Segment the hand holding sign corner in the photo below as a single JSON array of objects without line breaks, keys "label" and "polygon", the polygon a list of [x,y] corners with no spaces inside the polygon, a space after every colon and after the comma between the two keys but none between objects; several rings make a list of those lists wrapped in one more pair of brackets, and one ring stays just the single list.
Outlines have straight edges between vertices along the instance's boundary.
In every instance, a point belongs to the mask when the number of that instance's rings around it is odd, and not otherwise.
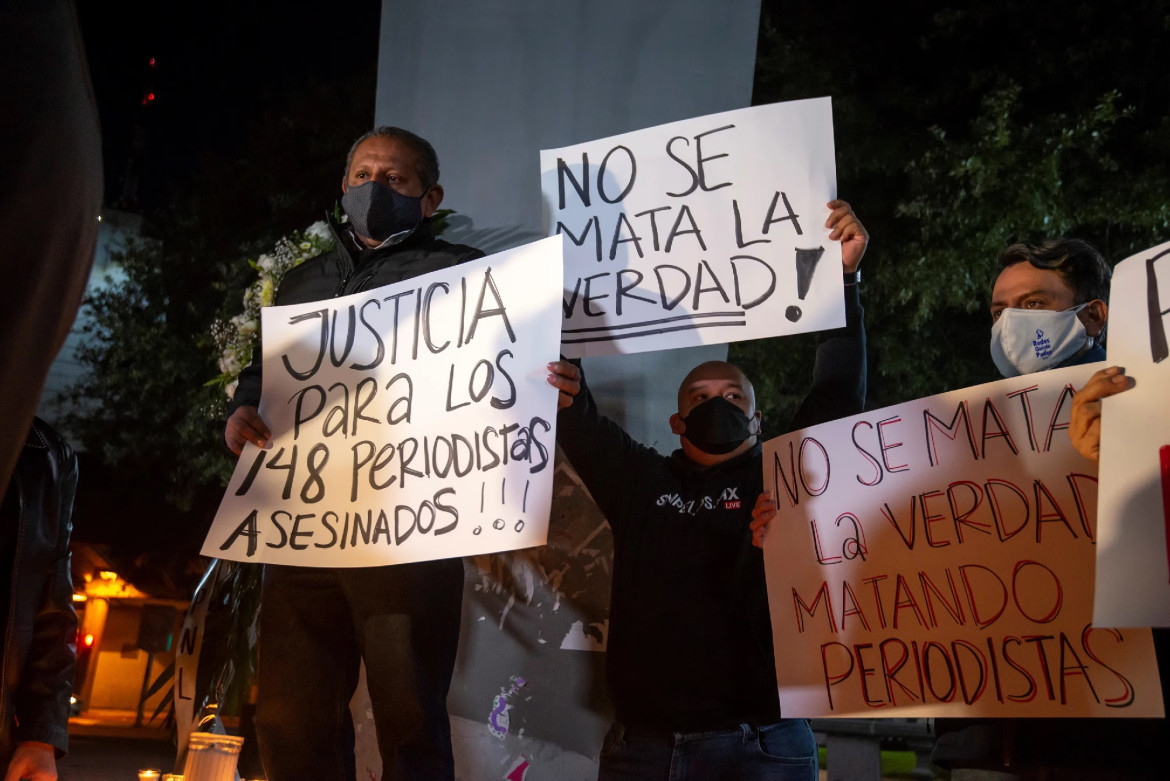
[{"label": "hand holding sign corner", "polygon": [[1134,379],[1125,374],[1124,367],[1112,366],[1095,372],[1087,383],[1074,396],[1070,419],[1069,436],[1074,447],[1081,455],[1095,463],[1099,461],[1100,435],[1102,399],[1121,393],[1134,387]]},{"label": "hand holding sign corner", "polygon": [[243,405],[235,410],[229,417],[225,429],[225,442],[228,448],[237,456],[241,455],[245,444],[250,443],[260,448],[271,448],[271,431],[260,415],[256,407],[249,405]]}]

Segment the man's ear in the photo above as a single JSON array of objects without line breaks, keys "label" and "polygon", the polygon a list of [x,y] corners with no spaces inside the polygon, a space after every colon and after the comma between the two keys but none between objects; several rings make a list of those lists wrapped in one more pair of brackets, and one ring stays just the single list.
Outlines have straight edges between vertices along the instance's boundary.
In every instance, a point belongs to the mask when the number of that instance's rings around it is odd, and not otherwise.
[{"label": "man's ear", "polygon": [[677,412],[671,415],[669,421],[671,430],[673,434],[681,436],[685,430],[685,424]]},{"label": "man's ear", "polygon": [[441,185],[435,184],[423,194],[421,202],[423,217],[428,218],[434,214],[443,200],[444,192]]},{"label": "man's ear", "polygon": [[1098,299],[1093,299],[1078,314],[1084,325],[1089,336],[1096,338],[1103,331],[1107,321],[1107,305],[1105,301]]},{"label": "man's ear", "polygon": [[341,185],[341,187],[343,194],[347,192],[348,188],[347,175],[343,175]]},{"label": "man's ear", "polygon": [[757,409],[754,413],[751,420],[755,422],[755,429],[753,432],[749,422],[749,435],[758,436],[762,430],[762,415],[761,411]]}]

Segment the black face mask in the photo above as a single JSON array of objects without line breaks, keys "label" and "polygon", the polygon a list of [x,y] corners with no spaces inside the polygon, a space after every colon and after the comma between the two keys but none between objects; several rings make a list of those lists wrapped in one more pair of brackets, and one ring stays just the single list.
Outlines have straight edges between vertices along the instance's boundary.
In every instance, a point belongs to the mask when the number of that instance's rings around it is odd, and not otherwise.
[{"label": "black face mask", "polygon": [[360,235],[381,242],[395,234],[415,228],[422,220],[421,198],[404,195],[379,182],[371,180],[355,187],[349,187],[341,198],[341,202],[356,232]]},{"label": "black face mask", "polygon": [[693,408],[687,417],[682,419],[685,424],[684,436],[697,448],[709,454],[720,455],[733,451],[751,436],[749,428],[751,419],[737,406],[721,396],[716,396],[702,402]]}]

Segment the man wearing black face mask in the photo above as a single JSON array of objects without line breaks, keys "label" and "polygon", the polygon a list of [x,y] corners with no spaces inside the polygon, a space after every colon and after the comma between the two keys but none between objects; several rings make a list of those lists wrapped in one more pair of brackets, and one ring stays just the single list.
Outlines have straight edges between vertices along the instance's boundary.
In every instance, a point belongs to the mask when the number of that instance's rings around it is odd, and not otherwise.
[{"label": "man wearing black face mask", "polygon": [[[256,727],[263,766],[269,781],[351,781],[354,777],[354,729],[347,707],[358,680],[359,662],[364,660],[385,779],[454,779],[446,698],[457,652],[464,570],[459,558],[382,567],[331,569],[267,565],[263,581]],[[336,248],[289,271],[281,283],[275,304],[305,303],[383,286],[483,256],[478,249],[437,240],[427,223],[443,199],[436,153],[426,140],[400,128],[380,127],[358,138],[349,152],[340,200],[350,221],[345,225],[329,220]],[[261,365],[258,359],[241,373],[224,434],[228,447],[238,455],[246,440],[266,448],[272,435],[257,411],[261,386]]]},{"label": "man wearing black face mask", "polygon": [[[681,383],[670,430],[680,436],[680,449],[667,457],[634,441],[616,424],[599,413],[576,365],[560,360],[550,365],[549,382],[561,391],[557,439],[614,529],[614,567],[606,658],[607,682],[617,716],[600,755],[600,781],[711,779],[813,781],[817,778],[816,744],[805,719],[780,719],[772,641],[761,551],[752,545],[752,504],[762,490],[761,421],[751,382],[737,367],[725,362],[707,362],[693,369]],[[865,341],[856,272],[869,237],[847,203],[834,200],[826,226],[843,246],[847,326],[819,335],[813,386],[789,426],[802,427],[861,412],[865,394]]]}]

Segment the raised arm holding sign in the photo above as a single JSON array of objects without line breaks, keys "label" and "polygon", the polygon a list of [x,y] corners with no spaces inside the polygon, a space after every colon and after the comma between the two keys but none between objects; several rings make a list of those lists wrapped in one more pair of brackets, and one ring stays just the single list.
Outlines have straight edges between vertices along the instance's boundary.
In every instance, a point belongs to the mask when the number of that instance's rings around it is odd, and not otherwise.
[{"label": "raised arm holding sign", "polygon": [[[566,361],[550,364],[550,381],[570,403],[558,414],[558,440],[614,531],[614,569],[606,660],[616,719],[601,754],[599,779],[696,780],[713,778],[762,779],[816,779],[816,744],[804,719],[782,719],[775,692],[775,671],[760,550],[751,546],[750,505],[761,486],[760,417],[750,379],[732,364],[711,361],[694,368],[679,384],[677,412],[669,421],[681,447],[668,457],[636,442],[613,421],[600,414],[577,367]],[[806,425],[861,410],[865,395],[865,339],[856,276],[845,287],[846,327],[820,334],[811,388],[791,425]],[[869,237],[845,202],[834,202],[825,227],[840,243],[845,270],[854,276]]]}]

